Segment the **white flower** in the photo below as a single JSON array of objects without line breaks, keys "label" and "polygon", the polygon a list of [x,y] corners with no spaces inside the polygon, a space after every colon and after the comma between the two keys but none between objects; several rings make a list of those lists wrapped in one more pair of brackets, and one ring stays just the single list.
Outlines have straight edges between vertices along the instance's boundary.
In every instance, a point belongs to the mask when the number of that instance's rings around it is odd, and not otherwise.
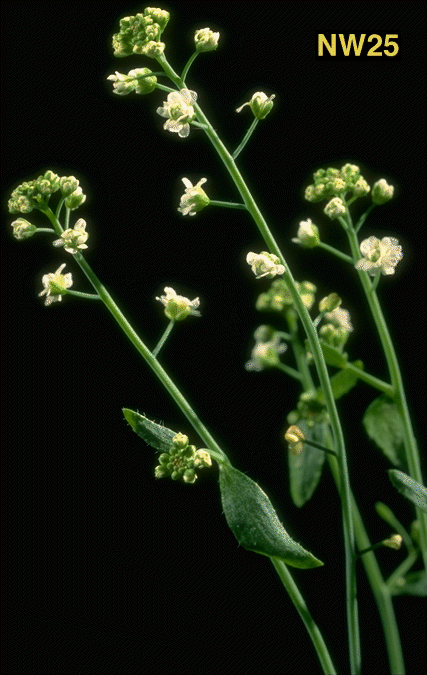
[{"label": "white flower", "polygon": [[88,248],[85,243],[89,236],[86,231],[85,233],[86,223],[83,219],[79,219],[76,223],[74,227],[66,230],[61,234],[61,238],[53,242],[53,245],[57,247],[61,246],[65,246],[65,251],[74,254],[78,253],[78,249],[84,249]]},{"label": "white flower", "polygon": [[261,371],[267,367],[273,367],[280,363],[279,355],[285,352],[287,348],[286,344],[280,342],[280,336],[276,335],[270,341],[257,341],[251,353],[251,358],[245,365],[245,369],[249,371]]},{"label": "white flower", "polygon": [[164,291],[167,294],[155,298],[165,306],[165,314],[169,319],[179,321],[183,320],[189,315],[200,316],[200,312],[196,311],[196,309],[200,304],[199,297],[191,301],[186,297],[178,295],[173,288],[165,287]]},{"label": "white flower", "polygon": [[346,212],[346,208],[344,204],[340,198],[336,197],[331,199],[325,207],[324,212],[330,219],[334,219]]},{"label": "white flower", "polygon": [[381,269],[381,273],[385,275],[390,275],[395,273],[396,266],[403,256],[402,248],[399,244],[398,239],[390,237],[384,237],[381,241],[373,235],[367,239],[363,240],[360,245],[360,251],[364,257],[355,264],[355,269],[367,271],[372,275],[375,275],[378,269]]},{"label": "white flower", "polygon": [[37,228],[36,226],[30,223],[24,218],[19,218],[12,223],[13,231],[13,235],[16,239],[21,240],[27,239],[32,236],[36,232]]},{"label": "white flower", "polygon": [[203,208],[209,204],[210,200],[204,191],[201,187],[207,180],[206,178],[202,178],[194,187],[190,180],[185,177],[181,179],[186,187],[185,192],[180,199],[180,205],[178,209],[184,216],[188,214],[190,216],[194,215]]},{"label": "white flower", "polygon": [[337,307],[331,312],[325,313],[324,318],[335,327],[344,330],[348,332],[352,332],[353,328],[350,319],[350,315],[348,311],[340,308],[341,307]]},{"label": "white flower", "polygon": [[41,296],[45,295],[47,296],[44,303],[46,307],[54,302],[62,300],[62,294],[66,293],[66,289],[72,286],[73,282],[71,272],[64,275],[60,274],[66,265],[64,262],[54,273],[43,275],[42,280],[44,288],[38,295]]},{"label": "white flower", "polygon": [[302,221],[299,223],[299,227],[297,235],[297,238],[293,238],[291,242],[297,243],[307,248],[312,248],[318,245],[320,239],[319,236],[319,232],[317,226],[312,223],[311,219],[307,219],[306,221]]},{"label": "white flower", "polygon": [[182,89],[178,93],[177,91],[169,93],[166,101],[164,102],[164,106],[157,108],[157,113],[163,117],[168,117],[167,121],[164,123],[163,128],[179,135],[183,139],[189,135],[190,127],[189,123],[195,118],[196,114],[192,105],[197,99],[197,93],[187,89]]},{"label": "white flower", "polygon": [[282,275],[285,271],[285,267],[280,263],[280,259],[274,254],[269,253],[263,250],[259,255],[253,252],[249,252],[246,257],[246,261],[251,267],[253,272],[256,276],[257,279],[266,276],[269,278],[273,278],[277,275]]},{"label": "white flower", "polygon": [[373,185],[371,194],[373,202],[378,205],[384,204],[392,198],[394,193],[394,187],[388,184],[385,179],[381,179]]}]

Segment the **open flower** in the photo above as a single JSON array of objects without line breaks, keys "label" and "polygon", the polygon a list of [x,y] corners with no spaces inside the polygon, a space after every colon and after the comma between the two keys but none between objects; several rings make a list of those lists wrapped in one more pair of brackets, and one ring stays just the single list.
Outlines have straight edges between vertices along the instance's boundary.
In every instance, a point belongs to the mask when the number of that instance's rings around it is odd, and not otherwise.
[{"label": "open flower", "polygon": [[171,320],[180,321],[184,319],[189,315],[200,316],[200,312],[196,311],[196,309],[200,304],[199,297],[191,301],[186,297],[178,295],[173,288],[165,287],[164,291],[167,294],[155,298],[158,300],[165,306],[165,315]]},{"label": "open flower", "polygon": [[274,254],[269,253],[263,250],[260,254],[252,252],[247,253],[246,261],[251,267],[257,279],[267,276],[269,278],[273,278],[277,275],[282,275],[285,271],[285,267],[280,263],[280,259]]},{"label": "open flower", "polygon": [[48,306],[54,302],[62,300],[62,295],[66,293],[66,289],[72,286],[73,282],[71,272],[64,275],[60,274],[66,265],[64,262],[54,273],[49,273],[42,276],[42,281],[44,288],[38,295],[41,296],[46,295],[45,306]]},{"label": "open flower", "polygon": [[204,191],[201,187],[207,180],[206,178],[202,178],[194,187],[190,180],[185,177],[181,179],[186,187],[185,192],[181,197],[180,201],[180,205],[178,209],[183,215],[194,215],[210,203],[210,200]]},{"label": "open flower", "polygon": [[189,135],[190,127],[189,123],[195,118],[196,114],[192,105],[197,99],[197,93],[187,89],[182,89],[178,93],[177,91],[169,93],[166,102],[165,100],[163,107],[159,107],[156,112],[163,117],[168,117],[167,121],[164,123],[163,128],[179,135],[182,139]]},{"label": "open flower", "polygon": [[306,221],[300,221],[298,231],[297,238],[293,238],[292,242],[299,244],[306,248],[312,248],[318,245],[320,240],[319,236],[319,232],[317,226],[312,223],[311,219],[307,219]]},{"label": "open flower", "polygon": [[390,275],[395,273],[396,266],[403,256],[402,248],[399,244],[398,239],[390,237],[384,237],[381,241],[373,235],[367,239],[363,240],[360,245],[360,251],[364,257],[355,264],[355,269],[367,271],[374,276],[380,268],[383,275]]},{"label": "open flower", "polygon": [[280,364],[280,360],[279,355],[283,354],[287,349],[287,345],[281,342],[282,335],[273,328],[265,325],[261,325],[254,332],[255,345],[251,353],[251,359],[245,365],[245,369],[249,371],[260,371],[270,367],[274,367]]},{"label": "open flower", "polygon": [[64,246],[66,251],[73,254],[77,253],[79,249],[84,249],[88,248],[85,243],[89,235],[85,230],[86,226],[86,223],[84,219],[79,219],[76,223],[74,227],[66,230],[62,233],[61,238],[54,241],[53,245],[57,247]]},{"label": "open flower", "polygon": [[273,99],[275,98],[275,94],[268,97],[264,92],[257,92],[252,96],[251,100],[245,103],[235,111],[239,113],[247,104],[250,107],[256,119],[264,119],[273,107]]}]

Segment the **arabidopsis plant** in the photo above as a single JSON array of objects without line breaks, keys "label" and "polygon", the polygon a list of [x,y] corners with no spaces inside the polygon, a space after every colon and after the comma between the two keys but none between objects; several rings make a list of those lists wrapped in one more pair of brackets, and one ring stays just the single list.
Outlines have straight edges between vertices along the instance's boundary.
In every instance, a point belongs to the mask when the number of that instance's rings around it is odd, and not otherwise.
[{"label": "arabidopsis plant", "polygon": [[259,254],[253,252],[249,252],[246,257],[246,261],[251,267],[253,272],[256,276],[257,279],[264,277],[273,278],[277,275],[282,275],[285,271],[285,267],[280,263],[280,259],[274,254],[263,251]]},{"label": "arabidopsis plant", "polygon": [[165,295],[155,298],[164,305],[165,309],[164,311],[166,316],[171,320],[180,321],[184,319],[189,315],[200,316],[200,312],[196,311],[196,309],[200,304],[199,297],[191,301],[185,297],[177,294],[173,288],[169,287],[164,287]]},{"label": "arabidopsis plant", "polygon": [[66,289],[71,287],[73,283],[72,278],[72,274],[68,273],[64,275],[60,274],[67,264],[63,263],[54,273],[49,273],[42,276],[42,281],[44,288],[38,295],[41,296],[46,295],[45,306],[49,306],[54,302],[62,300],[62,295],[66,293]]},{"label": "arabidopsis plant", "polygon": [[367,239],[363,240],[360,245],[360,251],[364,257],[355,264],[355,269],[367,271],[374,276],[379,269],[383,275],[391,275],[395,273],[395,268],[403,256],[402,248],[399,244],[398,239],[391,237],[384,237],[381,241],[373,235]]},{"label": "arabidopsis plant", "polygon": [[76,254],[79,250],[89,248],[85,243],[87,241],[89,234],[85,231],[86,227],[86,223],[84,219],[80,218],[76,223],[74,227],[66,230],[62,233],[61,237],[53,242],[53,245],[57,247],[64,246],[66,251],[72,254]]},{"label": "arabidopsis plant", "polygon": [[164,129],[178,134],[181,138],[188,137],[190,130],[190,122],[197,116],[192,105],[197,99],[197,93],[187,89],[182,89],[179,91],[169,93],[166,102],[165,100],[163,107],[159,107],[156,112],[163,117],[168,118],[163,127]]},{"label": "arabidopsis plant", "polygon": [[207,180],[206,178],[200,179],[198,183],[194,186],[189,179],[184,177],[182,181],[186,187],[185,192],[181,197],[180,201],[180,205],[178,209],[183,215],[194,215],[210,203],[210,199],[209,198],[201,187]]}]

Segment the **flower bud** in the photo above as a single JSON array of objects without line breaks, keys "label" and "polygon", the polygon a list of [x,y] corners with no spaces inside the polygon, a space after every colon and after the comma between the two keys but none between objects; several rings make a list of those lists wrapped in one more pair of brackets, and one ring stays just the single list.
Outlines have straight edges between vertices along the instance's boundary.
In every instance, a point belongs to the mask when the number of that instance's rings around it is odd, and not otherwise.
[{"label": "flower bud", "polygon": [[64,176],[60,178],[59,183],[60,189],[63,195],[67,197],[73,193],[77,189],[79,185],[79,181],[73,176],[68,177]]},{"label": "flower bud", "polygon": [[217,49],[220,32],[214,32],[208,28],[196,30],[194,38],[196,50],[198,52],[205,52],[212,51]]},{"label": "flower bud", "polygon": [[282,275],[285,271],[285,267],[280,262],[279,257],[274,254],[263,251],[259,254],[253,252],[249,252],[246,257],[246,262],[250,265],[254,274],[255,274],[257,279],[264,277],[273,278],[277,275]]},{"label": "flower bud", "polygon": [[84,195],[81,187],[79,187],[65,199],[65,206],[71,210],[76,210],[86,199],[86,195]]},{"label": "flower bud", "polygon": [[165,306],[164,314],[171,320],[180,321],[185,319],[189,315],[200,316],[200,313],[196,309],[200,304],[199,298],[196,298],[192,301],[185,297],[177,294],[173,288],[165,287],[165,293],[167,294],[156,298]]},{"label": "flower bud", "polygon": [[297,243],[306,248],[313,248],[318,245],[320,240],[319,233],[317,226],[312,223],[311,219],[307,219],[307,221],[300,221],[297,237],[292,239],[292,242]]},{"label": "flower bud", "polygon": [[326,297],[321,300],[319,304],[319,312],[332,312],[341,305],[342,300],[337,293],[331,293]]},{"label": "flower bud", "polygon": [[275,93],[269,97],[263,92],[256,92],[252,97],[250,101],[245,103],[236,110],[236,112],[240,112],[247,104],[250,107],[254,115],[258,119],[264,119],[273,107],[273,100],[275,97]]},{"label": "flower bud", "polygon": [[382,541],[382,544],[386,547],[391,548],[395,550],[399,550],[401,547],[402,542],[402,538],[399,534],[394,534],[394,535],[387,539]]},{"label": "flower bud", "polygon": [[394,186],[388,185],[385,179],[381,179],[373,185],[371,194],[373,203],[379,205],[383,204],[392,199],[394,191]]},{"label": "flower bud", "polygon": [[37,227],[29,222],[23,218],[19,218],[12,223],[13,231],[13,236],[18,240],[23,240],[31,237],[37,231]]},{"label": "flower bud", "polygon": [[346,208],[344,204],[340,198],[337,197],[330,200],[324,209],[324,213],[331,219],[335,219],[346,212]]}]

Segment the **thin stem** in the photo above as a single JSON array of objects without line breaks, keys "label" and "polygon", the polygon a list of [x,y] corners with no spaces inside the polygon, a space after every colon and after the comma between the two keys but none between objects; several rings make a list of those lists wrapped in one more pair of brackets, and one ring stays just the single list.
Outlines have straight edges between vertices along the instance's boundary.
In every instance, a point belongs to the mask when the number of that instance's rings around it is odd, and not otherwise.
[{"label": "thin stem", "polygon": [[34,233],[44,232],[55,233],[55,230],[52,228],[40,228],[38,227],[36,231]]},{"label": "thin stem", "polygon": [[184,86],[185,86],[185,79],[187,75],[189,69],[196,57],[198,56],[199,52],[195,51],[190,57],[185,66],[181,74],[181,80]]},{"label": "thin stem", "polygon": [[251,125],[240,144],[232,154],[232,158],[236,160],[237,157],[241,152],[249,140],[257,125],[260,119],[256,118],[255,117]]},{"label": "thin stem", "polygon": [[157,356],[160,350],[167,339],[173,328],[175,324],[175,320],[173,318],[169,323],[159,341],[155,347],[152,351],[152,356]]},{"label": "thin stem", "polygon": [[325,448],[324,446],[313,441],[305,438],[303,442],[306,444],[310,445],[322,451],[327,454],[334,455],[336,458],[337,454],[337,453],[331,449]]},{"label": "thin stem", "polygon": [[[123,314],[106,289],[102,284],[85,259],[81,254],[77,253],[73,257],[97,292],[99,296],[120,327],[155,374],[203,441],[214,459],[221,463],[230,463],[227,457],[169,376],[138,335]],[[43,211],[51,221],[56,230],[60,225],[54,213],[48,208]]]},{"label": "thin stem", "polygon": [[237,203],[220,201],[214,200],[210,200],[209,205],[227,207],[225,208],[245,209],[247,208],[245,204],[241,204]]},{"label": "thin stem", "polygon": [[394,394],[394,389],[391,385],[368,373],[349,362],[346,363],[345,369],[350,371],[354,373],[358,378],[392,398]]},{"label": "thin stem", "polygon": [[337,675],[325,642],[317,625],[313,619],[303,598],[285,563],[276,558],[270,558],[274,567],[302,620],[312,641],[325,675]]},{"label": "thin stem", "polygon": [[366,219],[376,205],[373,202],[364,213],[359,219],[359,220],[354,228],[355,232],[357,233],[360,229],[364,223]]},{"label": "thin stem", "polygon": [[91,294],[77,291],[72,291],[74,290],[67,289],[66,292],[67,295],[71,295],[87,299],[93,299],[97,300],[100,299],[99,295],[95,294]]},{"label": "thin stem", "polygon": [[329,245],[321,241],[317,244],[317,248],[321,248],[326,251],[333,254],[334,255],[339,258],[352,265],[354,265],[354,261],[351,257]]},{"label": "thin stem", "polygon": [[[295,281],[287,265],[283,255],[232,157],[196,101],[193,106],[199,121],[206,125],[206,133],[236,186],[269,250],[278,256],[280,261],[285,267],[283,278],[289,289],[291,297],[307,336],[323,392],[335,441],[334,445],[337,449],[342,481],[340,493],[342,509],[345,555],[346,603],[351,675],[358,675],[361,669],[357,595],[356,590],[356,577],[354,573],[355,547],[351,506],[349,476],[343,435],[327,370],[318,338],[309,314],[298,291]],[[182,82],[162,54],[156,59],[176,85],[182,88]]]},{"label": "thin stem", "polygon": [[285,364],[281,363],[276,363],[275,367],[291,377],[299,381],[301,381],[302,377],[301,373],[293,368]]},{"label": "thin stem", "polygon": [[[358,274],[377,328],[380,339],[388,366],[392,388],[394,393],[392,397],[396,405],[401,418],[406,460],[410,476],[422,485],[423,480],[416,441],[413,432],[408,408],[398,361],[376,291],[372,289],[368,273],[362,270],[358,270]],[[420,524],[420,546],[423,556],[424,564],[427,570],[427,514],[415,506],[416,514]],[[349,242],[353,255],[357,255],[359,248],[356,232],[349,227],[348,234]]]}]

